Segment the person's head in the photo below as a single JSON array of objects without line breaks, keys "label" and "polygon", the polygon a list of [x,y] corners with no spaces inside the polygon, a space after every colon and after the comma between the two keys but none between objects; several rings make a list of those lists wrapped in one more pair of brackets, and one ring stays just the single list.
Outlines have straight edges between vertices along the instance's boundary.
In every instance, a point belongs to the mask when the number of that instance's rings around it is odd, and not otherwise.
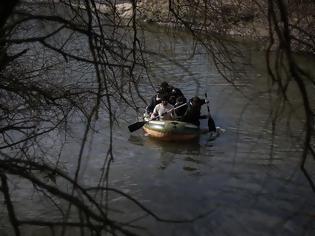
[{"label": "person's head", "polygon": [[164,82],[161,83],[158,90],[159,93],[170,93],[172,89],[172,88],[168,83],[164,81]]},{"label": "person's head", "polygon": [[201,102],[200,98],[198,96],[194,96],[191,100],[192,107],[193,106],[200,106]]},{"label": "person's head", "polygon": [[163,90],[165,90],[169,88],[169,84],[165,81],[163,81],[160,85],[160,89]]},{"label": "person's head", "polygon": [[168,96],[164,95],[161,97],[161,101],[163,105],[167,105],[168,103]]}]

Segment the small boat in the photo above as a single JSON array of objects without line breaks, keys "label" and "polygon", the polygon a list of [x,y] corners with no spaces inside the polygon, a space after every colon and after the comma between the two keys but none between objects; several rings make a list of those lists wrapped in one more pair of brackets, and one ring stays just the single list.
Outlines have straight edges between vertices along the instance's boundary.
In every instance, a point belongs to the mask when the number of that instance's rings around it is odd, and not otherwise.
[{"label": "small boat", "polygon": [[198,126],[185,122],[171,120],[167,120],[161,121],[162,120],[155,121],[157,120],[151,120],[146,123],[143,127],[144,130],[150,138],[151,137],[165,141],[185,141],[194,139],[198,137],[200,133],[200,130]]}]

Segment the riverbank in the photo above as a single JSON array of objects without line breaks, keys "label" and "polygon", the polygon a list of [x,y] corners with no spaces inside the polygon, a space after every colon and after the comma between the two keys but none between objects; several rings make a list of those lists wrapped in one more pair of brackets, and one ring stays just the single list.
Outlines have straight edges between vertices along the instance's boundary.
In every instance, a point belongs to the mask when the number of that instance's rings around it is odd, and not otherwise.
[{"label": "riverbank", "polygon": [[[240,40],[250,40],[261,44],[262,49],[275,49],[281,47],[277,41],[275,23],[269,23],[268,16],[272,15],[267,0],[262,2],[250,0],[239,1],[235,0],[225,0],[201,1],[179,0],[175,1],[163,0],[137,0],[133,6],[130,0],[119,0],[114,4],[109,2],[101,3],[95,3],[96,9],[103,14],[116,17],[118,16],[129,24],[132,17],[135,16],[138,22],[144,22],[150,24],[156,24],[168,27],[185,28],[190,28],[199,33],[203,34],[230,37]],[[287,14],[289,22],[291,50],[311,55],[315,55],[315,4],[314,0],[305,0],[295,1],[286,1],[285,10]],[[284,26],[280,17],[275,3],[273,3],[275,17],[280,30]],[[85,4],[77,4],[71,3],[71,7],[85,8]],[[268,47],[272,40],[272,48]],[[134,7],[136,10],[134,15]],[[56,3],[60,1],[55,0]]]},{"label": "riverbank", "polygon": [[[218,5],[213,4],[211,9],[207,9],[207,13],[202,7],[192,6],[188,11],[187,6],[174,5],[170,6],[168,0],[154,1],[143,0],[139,2],[139,16],[141,20],[152,22],[159,24],[175,26],[173,25],[181,26],[188,25],[196,29],[200,29],[211,32],[226,35],[255,38],[264,38],[268,37],[268,30],[265,26],[265,22],[258,20],[258,9],[255,9],[246,7],[238,6],[237,12],[235,12],[236,6],[230,3]],[[173,16],[177,13],[177,17]]]},{"label": "riverbank", "polygon": [[[257,41],[263,44],[266,49],[270,39],[270,28],[268,20],[268,7],[267,3],[258,3],[255,1],[235,1],[231,0],[219,1],[213,1],[207,5],[199,5],[186,0],[177,1],[177,4],[170,5],[168,0],[139,0],[137,3],[137,9],[136,16],[139,21],[162,25],[170,27],[190,27],[197,31],[209,34],[213,34],[241,39]],[[302,52],[310,54],[315,54],[315,41],[313,40],[315,33],[315,3],[308,1],[303,1],[300,3],[290,3],[287,8],[292,40],[292,49],[297,52]],[[132,5],[129,3],[121,3],[117,5],[118,12],[121,16],[129,18],[133,15]]]}]

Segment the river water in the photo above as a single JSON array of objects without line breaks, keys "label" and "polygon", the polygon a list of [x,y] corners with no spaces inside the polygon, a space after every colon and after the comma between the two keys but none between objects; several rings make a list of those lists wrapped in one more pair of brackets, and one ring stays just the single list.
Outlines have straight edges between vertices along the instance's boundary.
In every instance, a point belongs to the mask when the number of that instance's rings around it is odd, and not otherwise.
[{"label": "river water", "polygon": [[[139,231],[139,234],[148,235],[314,235],[315,230],[314,217],[315,208],[314,195],[299,167],[301,156],[301,141],[302,123],[298,120],[303,118],[298,111],[289,131],[285,120],[280,120],[277,124],[276,132],[272,135],[269,97],[264,59],[264,54],[253,44],[238,44],[244,56],[238,59],[235,66],[241,76],[234,80],[235,87],[230,85],[218,72],[210,56],[200,47],[194,47],[192,38],[185,32],[169,32],[159,28],[150,28],[146,35],[149,49],[164,55],[169,58],[157,57],[151,58],[150,71],[155,75],[152,79],[156,85],[165,80],[181,89],[188,98],[197,95],[202,97],[206,91],[210,99],[211,112],[217,125],[223,128],[227,131],[214,141],[209,141],[207,135],[201,135],[198,141],[185,143],[174,143],[160,142],[146,137],[141,129],[133,133],[127,131],[128,121],[114,130],[114,161],[111,166],[110,175],[110,185],[130,194],[153,212],[163,219],[185,220],[203,216],[190,223],[170,223],[160,222],[146,215],[133,204],[119,196],[112,196],[111,204],[123,213],[112,214],[120,219],[135,220],[136,224],[145,227],[148,231]],[[106,141],[106,133],[100,126],[99,133],[95,135],[86,176],[90,176],[98,171],[104,160],[104,154],[101,147]],[[296,98],[296,108],[299,112],[301,102],[292,88],[292,93]],[[308,161],[307,168],[314,176],[314,162]],[[127,120],[136,121],[137,114],[131,112],[127,116]],[[145,87],[147,100],[153,94],[152,89]],[[202,112],[206,114],[206,106]]]},{"label": "river water", "polygon": [[[131,221],[146,229],[137,231],[141,235],[315,235],[315,196],[300,169],[302,123],[303,117],[298,111],[289,129],[284,119],[278,122],[276,133],[272,133],[270,111],[270,103],[264,55],[256,45],[248,43],[237,43],[244,56],[234,63],[240,76],[234,79],[234,87],[218,72],[211,58],[201,46],[195,47],[192,39],[186,32],[150,27],[145,34],[147,41],[147,48],[167,57],[155,56],[150,58],[149,70],[154,84],[166,81],[182,90],[188,98],[196,95],[203,97],[206,91],[210,99],[210,110],[217,125],[226,131],[215,140],[209,141],[206,134],[200,136],[199,140],[183,143],[160,142],[145,136],[141,129],[131,134],[126,127],[136,121],[138,114],[132,111],[124,115],[119,127],[114,128],[113,146],[114,160],[110,166],[109,185],[129,194],[162,219],[181,220],[196,219],[191,222],[181,223],[162,222],[147,215],[133,203],[119,195],[110,195],[110,208],[114,210],[110,214],[117,219]],[[84,160],[80,181],[87,185],[96,184],[99,180],[105,160],[109,134],[107,124],[101,118],[97,125]],[[19,209],[24,215],[32,217],[54,216],[43,200],[29,196],[27,188],[20,187],[20,194],[16,200]],[[69,138],[62,152],[61,159],[70,174],[75,171],[76,161],[80,143],[80,135],[73,132],[73,138]],[[154,94],[153,89],[147,84],[143,84],[142,90],[147,100]],[[28,228],[27,235],[45,235],[49,230]],[[314,178],[315,170],[314,161],[309,160],[306,166]],[[78,123],[72,125],[79,130],[83,130],[84,124]],[[296,97],[296,110],[300,109],[300,99]],[[29,212],[28,204],[34,205],[33,211]],[[306,63],[308,70],[313,70],[312,65]],[[202,112],[206,115],[206,106]]]}]

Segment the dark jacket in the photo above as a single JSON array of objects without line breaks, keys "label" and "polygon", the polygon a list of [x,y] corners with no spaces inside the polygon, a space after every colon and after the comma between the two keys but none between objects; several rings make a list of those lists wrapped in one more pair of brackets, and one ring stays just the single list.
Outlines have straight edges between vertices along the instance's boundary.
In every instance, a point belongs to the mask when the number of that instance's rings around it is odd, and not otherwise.
[{"label": "dark jacket", "polygon": [[186,99],[180,89],[173,87],[172,88],[170,92],[170,96],[169,101],[170,104],[175,105],[177,101],[178,98],[183,97],[184,97],[186,101]]},{"label": "dark jacket", "polygon": [[199,120],[201,117],[201,107],[204,103],[205,105],[205,99],[201,99],[197,97],[193,97],[195,98],[190,99],[190,101],[187,109],[185,113],[181,118],[180,120],[186,122],[188,122],[194,124],[198,126],[200,125],[200,121]]},{"label": "dark jacket", "polygon": [[[185,114],[186,110],[187,112],[188,104],[184,105],[182,104],[188,103],[187,102],[187,101],[185,97],[183,96],[178,98],[177,98],[176,102],[174,106],[175,110],[175,112],[177,119],[181,119],[181,117]],[[179,108],[176,107],[180,107],[178,106],[181,106],[181,107]],[[184,106],[182,106],[181,105],[182,105]]]},{"label": "dark jacket", "polygon": [[164,96],[169,98],[168,99],[168,100],[171,105],[175,105],[176,101],[177,98],[184,95],[182,93],[179,89],[173,87],[167,86],[169,87],[160,88],[157,92],[157,94],[152,97],[150,101],[150,103],[146,108],[146,112],[148,113],[152,113],[153,111],[155,106],[161,102],[160,98]]}]

